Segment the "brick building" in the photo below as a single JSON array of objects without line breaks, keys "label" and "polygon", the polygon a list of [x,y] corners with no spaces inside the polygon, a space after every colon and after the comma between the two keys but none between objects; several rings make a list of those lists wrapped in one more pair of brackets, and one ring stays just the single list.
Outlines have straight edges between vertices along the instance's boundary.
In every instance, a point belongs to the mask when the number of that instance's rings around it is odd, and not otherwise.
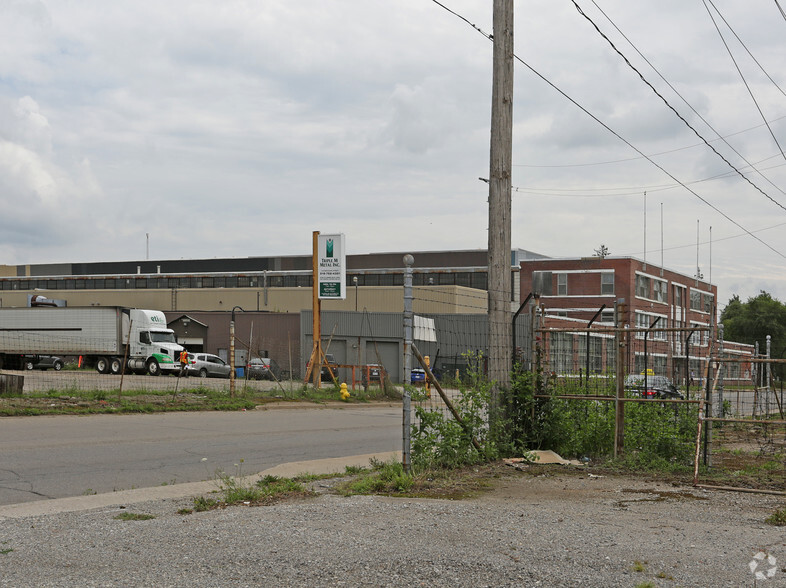
[{"label": "brick building", "polygon": [[[621,304],[622,324],[638,329],[647,329],[630,334],[625,358],[627,373],[641,373],[645,368],[681,383],[691,371],[698,375],[703,372],[709,350],[709,343],[715,332],[717,300],[717,287],[707,282],[630,257],[539,259],[522,261],[520,265],[520,290],[524,298],[529,292],[538,297],[544,317],[544,326],[554,328],[577,327],[614,327],[615,307]],[[590,373],[602,373],[614,365],[613,335],[607,334],[590,335],[588,350],[586,334],[563,333],[550,341],[549,359],[553,370],[559,373],[574,365],[577,370],[586,370],[583,358],[588,358]],[[661,330],[679,328],[684,331]],[[688,354],[691,362],[685,365]]]}]

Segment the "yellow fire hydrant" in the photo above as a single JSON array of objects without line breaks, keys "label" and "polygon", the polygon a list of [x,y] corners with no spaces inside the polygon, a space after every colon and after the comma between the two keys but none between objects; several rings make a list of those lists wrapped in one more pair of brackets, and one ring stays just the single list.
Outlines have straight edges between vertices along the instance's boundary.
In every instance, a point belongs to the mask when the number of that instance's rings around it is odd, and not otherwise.
[{"label": "yellow fire hydrant", "polygon": [[342,400],[346,400],[350,398],[350,394],[347,388],[347,384],[345,383],[341,383],[340,388],[340,393]]}]

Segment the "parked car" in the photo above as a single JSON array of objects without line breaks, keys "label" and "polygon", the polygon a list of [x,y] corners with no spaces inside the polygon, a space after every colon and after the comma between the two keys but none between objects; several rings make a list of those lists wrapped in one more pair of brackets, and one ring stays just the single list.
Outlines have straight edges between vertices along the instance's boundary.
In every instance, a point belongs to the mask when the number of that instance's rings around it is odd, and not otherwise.
[{"label": "parked car", "polygon": [[366,386],[370,383],[375,382],[381,383],[384,372],[384,367],[379,364],[366,364],[362,370],[361,379],[364,386]]},{"label": "parked car", "polygon": [[[333,355],[331,354],[325,354],[325,363],[322,364],[320,372],[320,376],[321,380],[331,381],[335,378],[338,379],[338,365]],[[310,362],[307,362],[306,368],[307,372]],[[332,377],[330,376],[332,371]]]},{"label": "parked car", "polygon": [[413,385],[425,384],[426,379],[426,375],[425,371],[421,368],[412,368],[411,371],[410,383]]},{"label": "parked car", "polygon": [[364,378],[367,374],[369,381],[381,381],[384,369],[381,365],[377,364],[369,364],[365,366],[364,374]]},{"label": "parked car", "polygon": [[665,376],[651,375],[646,375],[646,391],[645,388],[645,375],[641,374],[628,375],[625,381],[625,391],[633,396],[645,398],[670,399],[678,399],[683,400],[684,396],[679,392],[674,384]]},{"label": "parked car", "polygon": [[32,370],[36,369],[41,370],[53,369],[56,371],[60,371],[64,366],[64,362],[60,357],[54,356],[32,356],[23,359],[23,366],[25,370]]},{"label": "parked car", "polygon": [[230,378],[231,366],[218,356],[206,353],[188,353],[188,364],[187,369],[188,375],[197,375],[202,378],[211,377],[217,377]]},{"label": "parked car", "polygon": [[270,380],[274,379],[270,358],[252,358],[246,366],[246,377],[249,379],[253,379],[260,380],[265,379]]}]

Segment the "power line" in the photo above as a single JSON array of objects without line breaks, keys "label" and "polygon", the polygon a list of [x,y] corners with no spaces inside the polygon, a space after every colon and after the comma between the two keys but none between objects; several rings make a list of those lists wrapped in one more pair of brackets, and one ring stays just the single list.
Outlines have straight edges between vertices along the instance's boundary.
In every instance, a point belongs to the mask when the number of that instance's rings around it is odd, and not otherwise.
[{"label": "power line", "polygon": [[[514,164],[514,167],[534,168],[559,168],[582,167],[596,166],[637,161],[643,159],[642,157],[632,157],[615,160],[611,160],[598,162],[594,162],[574,164],[550,165],[516,164]],[[762,124],[722,136],[710,141],[715,141],[724,140],[734,136],[761,128],[767,124],[777,122],[786,118],[786,115],[784,115]],[[669,150],[650,154],[651,157],[665,155],[705,145],[700,142],[690,145]],[[679,94],[675,88],[675,92],[679,97]],[[747,164],[752,168],[754,164]],[[744,160],[745,158],[735,151]],[[663,78],[667,85],[669,82]],[[699,117],[702,116],[694,110]],[[712,129],[711,125],[708,123],[706,124]],[[733,150],[734,148],[727,143]],[[646,59],[642,54],[642,58]],[[690,108],[690,104],[686,103]],[[713,130],[717,135],[717,131]],[[768,158],[761,161],[766,161]],[[684,101],[686,100],[680,96]]]},{"label": "power line", "polygon": [[[654,192],[660,192],[682,187],[680,183],[673,183],[669,184],[660,184],[644,186],[624,187],[579,188],[575,189],[561,188],[548,188],[527,186],[521,187],[513,187],[514,191],[534,194],[549,195],[561,195],[559,194],[548,194],[559,192],[602,192],[625,191],[618,194],[576,195],[577,197],[624,196],[640,196],[643,191]],[[697,180],[687,181],[683,184],[691,185],[735,176],[734,172],[729,171]],[[779,167],[783,167],[786,163],[780,163],[764,169],[773,169]],[[759,164],[776,157],[781,157],[778,155],[774,155],[756,163]],[[567,197],[569,194],[560,194]]]},{"label": "power line", "polygon": [[623,60],[656,95],[663,101],[665,105],[719,157],[743,179],[777,206],[786,211],[786,207],[773,198],[748,178],[735,166],[718,151],[690,124],[642,74],[601,30],[597,25],[581,8],[576,2],[576,0],[571,0],[577,10],[593,27],[596,31],[612,48]]},{"label": "power line", "polygon": [[[621,30],[611,18],[597,4],[594,0],[592,0],[594,5],[637,53],[653,70],[668,87],[682,100],[684,104],[706,124],[733,152],[774,188],[786,196],[786,193],[753,165],[736,149],[710,124],[687,100],[643,54],[636,46]],[[770,128],[769,124],[765,119],[763,124]]]},{"label": "power line", "polygon": [[775,3],[784,19],[785,21],[786,19],[786,14],[778,1],[779,0],[775,0]]},{"label": "power line", "polygon": [[[715,20],[707,4],[707,0],[702,1],[721,39],[740,77],[756,107],[756,108],[766,125],[766,118],[758,102],[742,72]],[[712,1],[708,0],[715,10],[745,49],[747,50],[746,46],[736,34],[733,29],[726,20]],[[767,127],[772,137],[782,156],[786,159],[786,155],[779,143],[771,127],[767,123]],[[749,50],[749,55],[753,57]],[[779,85],[774,85],[780,89]],[[758,65],[759,62],[754,59]],[[773,82],[772,78],[768,78]]]},{"label": "power line", "polygon": [[[753,238],[782,258],[786,258],[784,254],[762,240],[707,200],[683,183],[659,164],[628,141],[562,90],[514,53],[513,58],[521,63],[535,75],[608,131],[660,170],[674,181],[678,183],[695,197]],[[436,0],[431,1],[460,18],[474,29],[491,41],[492,37],[465,19]],[[577,10],[582,11],[577,5]]]}]

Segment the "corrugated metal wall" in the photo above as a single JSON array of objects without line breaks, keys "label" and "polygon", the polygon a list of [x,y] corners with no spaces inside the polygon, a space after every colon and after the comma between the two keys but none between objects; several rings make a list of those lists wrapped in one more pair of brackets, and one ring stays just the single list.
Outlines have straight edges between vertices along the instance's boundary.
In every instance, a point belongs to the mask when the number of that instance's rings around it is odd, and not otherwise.
[{"label": "corrugated metal wall", "polygon": [[[338,363],[364,365],[370,363],[382,363],[395,383],[401,381],[403,370],[403,313],[361,313],[334,311],[322,312],[322,329],[323,351],[332,353]],[[435,321],[436,342],[414,341],[421,353],[430,357],[431,365],[442,371],[466,370],[468,363],[467,353],[487,354],[487,314],[420,314]],[[312,334],[312,311],[302,311],[300,320],[301,338],[301,364],[304,368],[309,358],[313,343]],[[516,320],[516,345],[524,355],[525,362],[531,349],[530,315],[523,313]],[[329,341],[331,346],[325,351],[324,347]],[[361,352],[358,358],[358,348]]]}]

